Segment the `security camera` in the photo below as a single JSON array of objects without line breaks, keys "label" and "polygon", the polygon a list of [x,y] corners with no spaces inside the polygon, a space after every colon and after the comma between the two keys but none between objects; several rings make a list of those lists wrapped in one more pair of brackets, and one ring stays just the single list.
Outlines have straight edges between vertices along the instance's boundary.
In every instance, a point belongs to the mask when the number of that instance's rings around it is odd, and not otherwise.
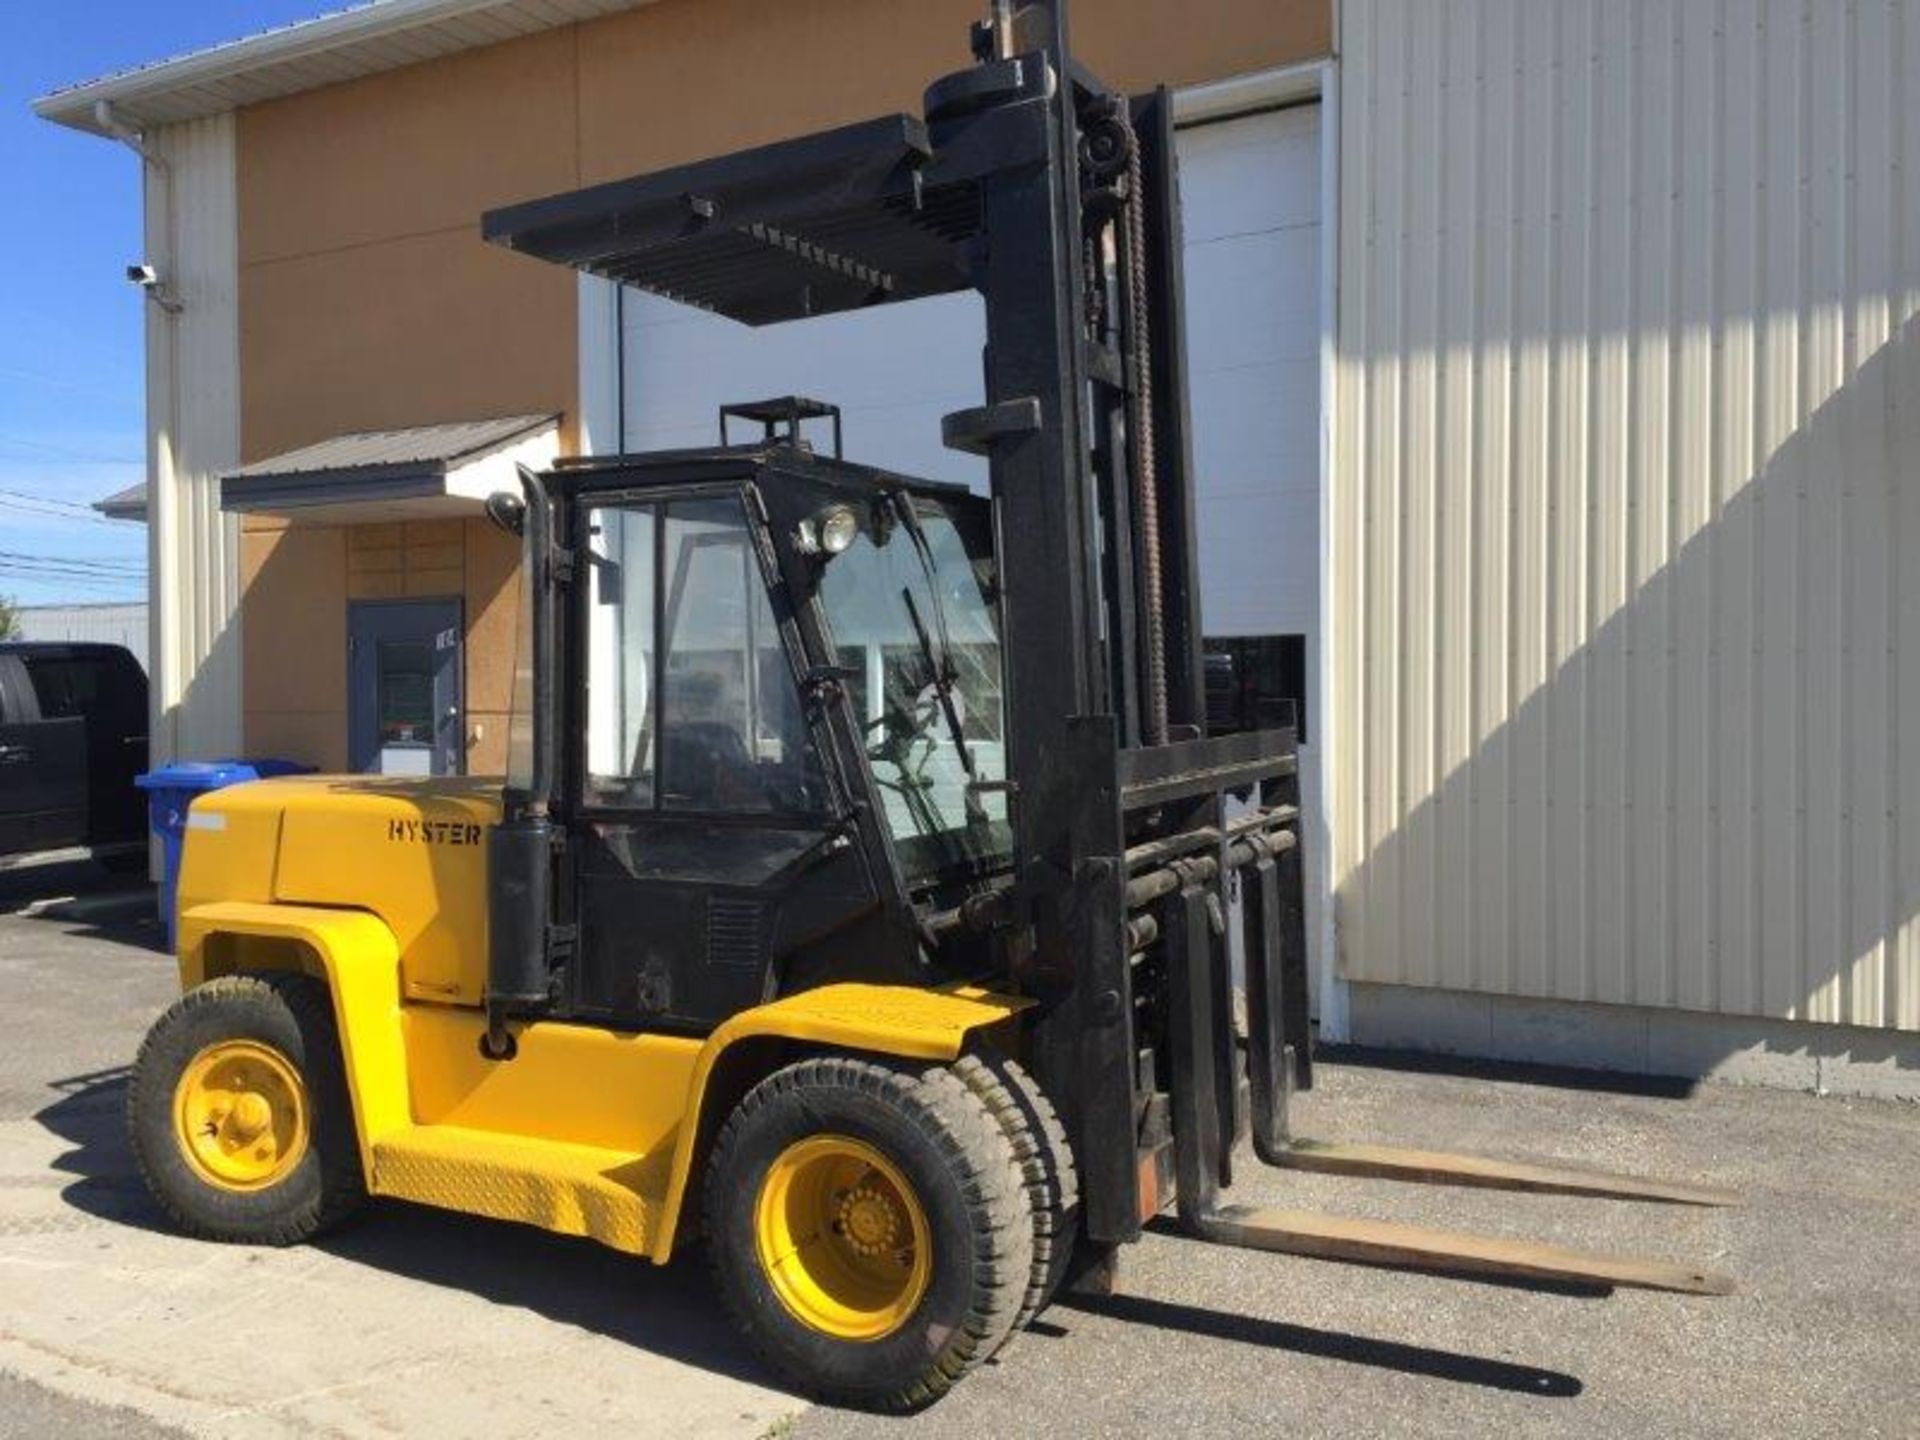
[{"label": "security camera", "polygon": [[140,289],[143,294],[163,312],[169,315],[179,314],[183,307],[181,303],[161,280],[155,268],[150,264],[142,262],[128,265],[125,272],[127,280]]}]

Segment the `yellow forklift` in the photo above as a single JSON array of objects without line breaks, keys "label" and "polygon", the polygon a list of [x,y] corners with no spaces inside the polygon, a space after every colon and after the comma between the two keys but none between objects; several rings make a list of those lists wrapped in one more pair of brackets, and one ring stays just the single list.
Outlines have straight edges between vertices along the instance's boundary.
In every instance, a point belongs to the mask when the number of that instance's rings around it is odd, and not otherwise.
[{"label": "yellow forklift", "polygon": [[[1294,730],[1206,736],[1172,119],[1168,95],[1118,96],[1070,58],[1062,4],[995,3],[973,34],[976,65],[931,84],[920,116],[902,114],[488,213],[483,233],[505,247],[761,326],[972,289],[986,313],[983,404],[944,418],[944,443],[987,457],[990,496],[859,465],[842,456],[837,411],[799,396],[727,407],[713,448],[568,461],[488,505],[524,545],[512,772],[501,781],[307,777],[246,784],[195,801],[178,884],[182,994],[142,1045],[129,1095],[133,1143],[153,1194],[188,1234],[249,1244],[305,1241],[380,1195],[540,1226],[660,1263],[704,1237],[722,1302],[784,1382],[834,1402],[895,1411],[926,1403],[992,1354],[1079,1270],[1093,1283],[1163,1211],[1196,1240],[1405,1267],[1715,1294],[1729,1282],[1697,1267],[1225,1202],[1242,1138],[1267,1165],[1711,1205],[1731,1198],[1711,1189],[1292,1136],[1288,1098],[1312,1081]],[[809,442],[831,420],[832,455]]]}]

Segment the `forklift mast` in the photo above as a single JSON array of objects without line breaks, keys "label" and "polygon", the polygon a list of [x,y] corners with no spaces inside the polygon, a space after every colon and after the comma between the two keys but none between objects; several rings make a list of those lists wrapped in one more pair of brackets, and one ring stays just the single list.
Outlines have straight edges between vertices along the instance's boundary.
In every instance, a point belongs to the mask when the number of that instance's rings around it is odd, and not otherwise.
[{"label": "forklift mast", "polygon": [[[1183,307],[1181,221],[1171,98],[1164,89],[1131,99],[1103,84],[1069,53],[1065,0],[996,0],[971,35],[975,64],[928,87],[920,116],[901,114],[489,212],[482,227],[490,241],[757,326],[971,290],[984,302],[983,404],[943,417],[943,443],[988,461],[1008,750],[1004,790],[1013,837],[1011,866],[937,912],[916,900],[918,933],[936,949],[963,935],[1036,1004],[1024,1014],[1026,1061],[1063,1120],[1079,1175],[1081,1232],[1098,1247],[1131,1239],[1172,1200],[1188,1233],[1221,1243],[1423,1268],[1698,1291],[1728,1284],[1708,1271],[1390,1224],[1220,1205],[1241,1135],[1267,1165],[1400,1179],[1718,1205],[1727,1197],[1706,1189],[1383,1146],[1323,1144],[1290,1134],[1288,1101],[1311,1077],[1295,726],[1207,737]],[[1228,939],[1237,922],[1244,961],[1244,1057]],[[522,913],[545,898],[496,880],[495,902]],[[738,418],[797,427],[800,415],[749,406]],[[538,946],[496,910],[496,937]]]},{"label": "forklift mast", "polygon": [[1174,1191],[1202,1205],[1226,1177],[1238,1102],[1224,938],[1226,888],[1238,863],[1249,867],[1249,1006],[1255,1106],[1277,1138],[1289,1083],[1308,1074],[1296,806],[1268,804],[1228,833],[1223,795],[1286,782],[1295,767],[1291,729],[1207,740],[1185,365],[1181,233],[1171,97],[1165,90],[1129,99],[1105,85],[1070,55],[1065,3],[999,3],[971,35],[976,63],[929,86],[920,116],[898,115],[489,213],[484,231],[491,241],[758,325],[975,289],[984,303],[983,404],[943,417],[943,443],[987,459],[994,512],[1008,745],[1005,791],[1014,838],[1012,880],[961,909],[968,923],[990,931],[1009,979],[1042,1001],[1028,1035],[1028,1062],[1061,1111],[1080,1163],[1084,1230],[1099,1243],[1131,1239]]}]

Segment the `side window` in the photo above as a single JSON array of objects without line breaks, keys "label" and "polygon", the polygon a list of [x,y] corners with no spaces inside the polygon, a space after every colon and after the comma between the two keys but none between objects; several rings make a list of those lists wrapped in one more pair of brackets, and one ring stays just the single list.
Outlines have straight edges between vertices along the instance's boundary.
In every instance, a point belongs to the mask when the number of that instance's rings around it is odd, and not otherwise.
[{"label": "side window", "polygon": [[666,660],[661,683],[661,804],[666,808],[742,812],[789,812],[817,810],[821,791],[817,761],[740,503],[729,498],[673,503],[665,511],[662,635]]},{"label": "side window", "polygon": [[732,497],[650,505],[598,507],[587,511],[589,588],[586,657],[586,801],[614,807],[750,813],[805,813],[821,808],[822,781],[803,712],[741,506]]},{"label": "side window", "polygon": [[98,709],[105,687],[104,666],[101,661],[90,659],[29,658],[25,661],[42,717],[49,720],[93,714]]},{"label": "side window", "polygon": [[655,628],[656,516],[653,507],[597,507],[587,513],[588,539],[587,747],[588,799],[599,804],[650,807],[654,802],[656,735],[654,704],[658,681]]}]

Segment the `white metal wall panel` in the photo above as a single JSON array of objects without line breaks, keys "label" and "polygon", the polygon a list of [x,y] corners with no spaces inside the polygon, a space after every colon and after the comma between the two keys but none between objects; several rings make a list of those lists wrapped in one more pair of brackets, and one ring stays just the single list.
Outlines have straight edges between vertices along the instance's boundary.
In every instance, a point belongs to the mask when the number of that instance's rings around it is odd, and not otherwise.
[{"label": "white metal wall panel", "polygon": [[230,113],[152,131],[147,143],[159,162],[146,164],[146,256],[179,309],[171,314],[152,303],[147,310],[147,363],[151,746],[153,761],[214,758],[237,753],[241,742],[237,521],[221,512],[218,475],[239,463],[237,237],[234,121]]},{"label": "white metal wall panel", "polygon": [[57,641],[112,644],[127,648],[146,669],[149,639],[148,606],[142,602],[20,607],[16,612],[22,641]]},{"label": "white metal wall panel", "polygon": [[1920,82],[1920,0],[1445,0],[1345,0],[1341,8],[1341,198],[1331,546],[1335,872],[1343,974],[1372,981],[1920,1030],[1920,563]]}]

